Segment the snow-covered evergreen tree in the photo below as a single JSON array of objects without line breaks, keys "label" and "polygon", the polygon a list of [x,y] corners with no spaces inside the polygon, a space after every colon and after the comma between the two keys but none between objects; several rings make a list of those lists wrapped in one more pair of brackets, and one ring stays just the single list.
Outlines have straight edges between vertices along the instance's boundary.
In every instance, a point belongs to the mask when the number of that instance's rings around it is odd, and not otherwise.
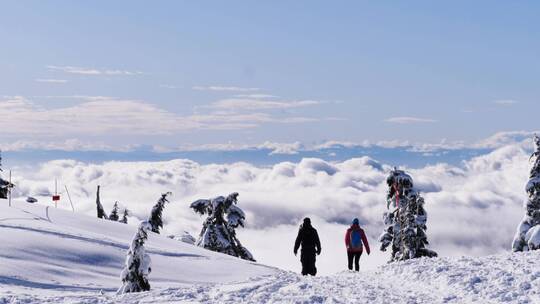
[{"label": "snow-covered evergreen tree", "polygon": [[528,195],[528,198],[525,204],[526,214],[518,226],[517,231],[512,244],[512,249],[514,252],[519,251],[524,251],[540,249],[540,138],[536,134],[534,137],[535,150],[529,159],[533,161],[533,165],[530,172],[529,180],[526,186],[526,191]]},{"label": "snow-covered evergreen tree", "polygon": [[169,202],[166,198],[173,193],[169,192],[168,192],[163,194],[162,193],[161,197],[152,209],[149,221],[151,228],[152,231],[159,234],[159,230],[163,227],[162,213],[165,206],[165,203]]},{"label": "snow-covered evergreen tree", "polygon": [[99,218],[108,219],[108,218],[100,201],[100,185],[98,185],[97,188],[96,201],[97,213],[97,217]]},{"label": "snow-covered evergreen tree", "polygon": [[129,210],[126,207],[123,212],[123,214],[122,218],[119,222],[126,224],[128,223]]},{"label": "snow-covered evergreen tree", "polygon": [[[15,187],[15,185],[8,180],[5,180],[0,177],[0,199],[8,199],[10,194],[11,189]],[[1,150],[0,152],[0,172],[2,172],[2,162],[1,164],[2,159],[1,154]]]},{"label": "snow-covered evergreen tree", "polygon": [[239,226],[244,227],[245,215],[240,208],[236,206],[238,198],[238,193],[234,192],[226,197],[221,196],[211,199],[203,199],[193,202],[190,207],[197,213],[207,216],[199,237],[195,245],[211,250],[238,257],[246,260],[255,261],[249,250],[242,246],[236,235],[235,229]]},{"label": "snow-covered evergreen tree", "polygon": [[[0,199],[7,199],[8,197],[9,189],[11,185],[10,185],[9,181],[7,181],[3,179],[0,177]],[[1,150],[0,152],[0,172],[2,172],[2,162],[1,164],[2,159],[1,154]]]},{"label": "snow-covered evergreen tree", "polygon": [[425,247],[428,243],[427,239],[426,230],[427,214],[424,208],[424,200],[419,193],[414,187],[411,176],[400,170],[394,169],[387,178],[387,184],[389,188],[387,195],[387,208],[389,211],[384,213],[383,217],[386,227],[383,233],[380,237],[381,246],[381,250],[384,251],[391,245],[392,251],[391,261],[404,260],[426,256],[431,257],[438,256],[435,252]]},{"label": "snow-covered evergreen tree", "polygon": [[123,284],[119,289],[117,293],[122,294],[126,293],[146,291],[150,290],[150,286],[148,276],[151,271],[151,260],[149,255],[145,251],[144,244],[148,236],[148,230],[150,230],[151,226],[147,221],[143,221],[139,225],[138,229],[133,239],[127,254],[124,268],[121,273],[121,279]]},{"label": "snow-covered evergreen tree", "polygon": [[118,221],[119,219],[119,209],[118,202],[115,202],[112,210],[110,215],[109,216],[109,220],[114,221]]}]

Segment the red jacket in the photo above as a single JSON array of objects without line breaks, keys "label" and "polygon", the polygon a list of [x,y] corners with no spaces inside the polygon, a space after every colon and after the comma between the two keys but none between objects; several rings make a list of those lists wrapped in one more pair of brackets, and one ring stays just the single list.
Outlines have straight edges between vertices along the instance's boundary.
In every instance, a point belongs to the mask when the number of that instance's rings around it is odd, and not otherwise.
[{"label": "red jacket", "polygon": [[361,235],[362,242],[368,254],[370,254],[370,249],[367,238],[363,229],[358,226],[360,225],[352,225],[351,227],[347,229],[345,237],[345,241],[346,247],[348,252],[362,252],[362,246],[359,248],[350,248],[351,232],[354,230],[359,230]]}]

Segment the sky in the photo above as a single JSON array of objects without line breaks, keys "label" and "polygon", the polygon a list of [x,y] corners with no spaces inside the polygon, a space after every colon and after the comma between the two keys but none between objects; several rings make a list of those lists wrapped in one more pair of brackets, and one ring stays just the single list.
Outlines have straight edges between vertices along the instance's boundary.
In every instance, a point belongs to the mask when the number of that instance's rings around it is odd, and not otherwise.
[{"label": "sky", "polygon": [[[540,3],[529,1],[414,1],[341,1],[332,3],[320,1],[214,1],[57,1],[1,1],[0,8],[0,145],[4,179],[11,169],[16,186],[13,197],[22,200],[30,196],[48,205],[55,180],[69,188],[78,212],[95,216],[95,186],[102,185],[104,205],[108,211],[116,200],[133,212],[133,223],[144,218],[160,193],[172,190],[174,197],[165,214],[166,233],[180,234],[185,230],[196,236],[203,221],[187,207],[193,200],[238,192],[249,223],[240,235],[263,263],[295,270],[299,263],[291,253],[291,242],[304,215],[313,217],[329,252],[321,261],[321,272],[330,273],[343,266],[335,257],[343,253],[342,234],[354,216],[361,218],[375,249],[382,229],[382,215],[385,210],[386,176],[394,166],[410,171],[418,188],[425,194],[431,244],[442,256],[483,255],[507,251],[523,210],[533,133],[538,130],[540,51]],[[388,254],[378,252],[372,265],[384,264]],[[70,208],[63,193],[60,208]],[[263,236],[275,240],[269,245],[259,241]]]},{"label": "sky", "polygon": [[445,3],[428,1],[343,1],[336,3],[317,1],[228,2],[162,1],[155,3],[144,1],[2,1],[0,5],[0,142],[3,146],[30,143],[35,147],[71,145],[74,150],[115,150],[138,146],[174,148],[179,146],[216,144],[253,145],[268,142],[315,144],[331,141],[365,142],[394,141],[437,143],[441,140],[475,142],[500,132],[536,130],[536,113],[539,108],[540,35],[539,4],[533,1],[449,1]]}]

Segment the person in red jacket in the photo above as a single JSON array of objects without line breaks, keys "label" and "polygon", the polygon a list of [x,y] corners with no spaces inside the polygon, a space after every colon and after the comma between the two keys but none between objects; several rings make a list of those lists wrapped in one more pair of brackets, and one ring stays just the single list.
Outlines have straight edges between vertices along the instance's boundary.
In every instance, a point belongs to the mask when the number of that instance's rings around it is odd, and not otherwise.
[{"label": "person in red jacket", "polygon": [[370,249],[367,238],[363,229],[359,227],[359,222],[358,218],[355,218],[352,223],[351,227],[347,229],[345,237],[345,242],[347,250],[348,260],[348,269],[351,270],[353,269],[353,259],[355,266],[355,270],[359,272],[359,259],[363,252],[364,245],[368,256],[370,253]]}]

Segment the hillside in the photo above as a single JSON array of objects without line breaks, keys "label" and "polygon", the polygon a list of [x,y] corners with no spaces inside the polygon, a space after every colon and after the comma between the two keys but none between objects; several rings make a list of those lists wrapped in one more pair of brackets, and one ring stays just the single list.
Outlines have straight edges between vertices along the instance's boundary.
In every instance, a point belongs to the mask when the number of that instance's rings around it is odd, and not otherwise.
[{"label": "hillside", "polygon": [[303,278],[296,274],[214,253],[157,235],[151,235],[147,247],[153,261],[151,277],[152,292],[117,296],[113,293],[120,285],[119,276],[127,246],[136,227],[101,220],[40,205],[17,203],[13,209],[2,205],[0,223],[0,303],[163,303],[168,302],[197,303],[201,302],[224,303],[453,303],[540,303],[540,252],[495,255],[478,258],[465,257],[454,259],[449,258],[421,259],[383,266],[376,270],[357,273],[343,272],[329,276]]}]

